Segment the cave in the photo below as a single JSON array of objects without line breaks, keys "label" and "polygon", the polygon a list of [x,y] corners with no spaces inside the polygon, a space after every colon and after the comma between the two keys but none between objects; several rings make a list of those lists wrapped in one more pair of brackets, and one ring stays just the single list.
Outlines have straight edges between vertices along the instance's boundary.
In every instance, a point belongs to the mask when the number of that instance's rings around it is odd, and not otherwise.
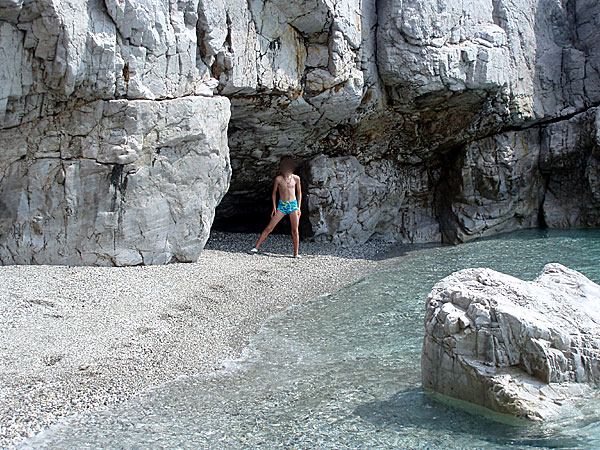
[{"label": "cave", "polygon": [[[241,189],[236,179],[237,172],[233,171],[231,185],[235,187],[239,186],[237,190],[230,189],[216,209],[212,229],[223,232],[246,233],[260,234],[269,222],[271,211],[271,203],[272,181],[278,174],[278,165],[275,164],[267,170],[271,175],[271,182],[266,181],[248,186],[251,188]],[[313,236],[312,228],[310,223],[308,211],[308,183],[305,166],[300,161],[295,172],[301,176],[303,197],[301,207],[301,216],[299,230],[301,240],[309,238]],[[291,235],[291,229],[290,218],[286,215],[275,228],[273,233]]]}]

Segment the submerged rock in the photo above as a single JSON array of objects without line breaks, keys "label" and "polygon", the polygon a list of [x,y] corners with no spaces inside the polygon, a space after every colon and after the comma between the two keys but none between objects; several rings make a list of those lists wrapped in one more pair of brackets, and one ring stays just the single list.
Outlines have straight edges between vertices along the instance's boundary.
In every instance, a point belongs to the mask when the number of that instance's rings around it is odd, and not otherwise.
[{"label": "submerged rock", "polygon": [[564,414],[586,395],[590,395],[600,383],[600,287],[578,272],[558,264],[548,264],[534,281],[528,282],[488,269],[467,269],[454,273],[436,284],[427,299],[425,321],[426,332],[423,344],[421,364],[423,385],[426,389],[483,406],[498,412],[533,419],[545,419]]}]

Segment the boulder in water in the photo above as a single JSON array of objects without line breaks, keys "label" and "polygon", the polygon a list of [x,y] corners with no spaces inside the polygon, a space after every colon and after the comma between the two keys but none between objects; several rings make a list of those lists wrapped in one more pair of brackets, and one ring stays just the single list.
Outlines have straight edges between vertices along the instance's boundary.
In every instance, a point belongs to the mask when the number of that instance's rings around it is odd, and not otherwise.
[{"label": "boulder in water", "polygon": [[573,412],[578,399],[591,395],[600,383],[600,287],[578,272],[558,264],[548,264],[534,281],[528,282],[485,268],[460,270],[435,284],[426,302],[425,326],[426,330],[422,352],[422,381],[425,389],[483,406],[495,411],[532,419],[547,419]]}]

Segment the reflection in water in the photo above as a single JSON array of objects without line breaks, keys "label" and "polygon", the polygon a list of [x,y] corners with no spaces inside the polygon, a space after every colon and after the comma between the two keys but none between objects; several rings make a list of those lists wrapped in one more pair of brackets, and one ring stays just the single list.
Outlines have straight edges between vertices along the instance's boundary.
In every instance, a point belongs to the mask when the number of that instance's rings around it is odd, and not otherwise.
[{"label": "reflection in water", "polygon": [[86,416],[73,418],[31,440],[29,447],[59,449],[101,448],[262,449],[495,449],[600,448],[600,429],[598,402],[591,402],[581,418],[560,423],[538,424],[506,423],[478,413],[433,400],[422,391],[420,384],[420,352],[423,329],[424,300],[434,283],[452,272],[463,268],[485,266],[526,279],[533,279],[546,263],[559,262],[582,272],[595,281],[600,282],[600,230],[582,231],[525,231],[453,247],[425,248],[406,252],[392,261],[390,268],[372,275],[330,296],[320,298],[272,318],[264,325],[240,360],[230,361],[220,373],[186,378],[169,383],[125,404]]}]

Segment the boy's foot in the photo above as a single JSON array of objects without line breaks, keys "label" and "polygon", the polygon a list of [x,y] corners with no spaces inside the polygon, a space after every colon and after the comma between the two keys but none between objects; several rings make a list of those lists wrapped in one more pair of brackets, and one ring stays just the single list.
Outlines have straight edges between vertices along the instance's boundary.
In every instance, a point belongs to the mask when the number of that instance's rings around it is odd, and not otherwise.
[{"label": "boy's foot", "polygon": [[295,257],[293,258],[299,259],[302,257],[298,254],[293,256]]},{"label": "boy's foot", "polygon": [[255,248],[253,248],[248,252],[251,254],[258,254],[259,252],[259,250],[258,249],[254,247]]}]

